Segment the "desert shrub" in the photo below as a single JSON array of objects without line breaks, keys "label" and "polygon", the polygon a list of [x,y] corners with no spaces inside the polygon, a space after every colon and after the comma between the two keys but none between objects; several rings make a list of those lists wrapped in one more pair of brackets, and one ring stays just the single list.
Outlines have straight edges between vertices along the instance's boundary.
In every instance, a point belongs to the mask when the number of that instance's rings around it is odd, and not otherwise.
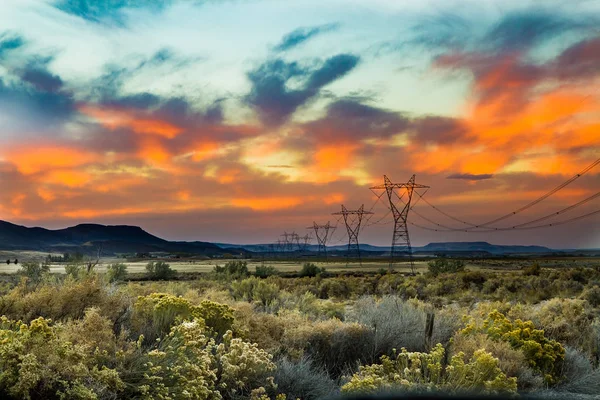
[{"label": "desert shrub", "polygon": [[26,399],[55,398],[89,399],[101,397],[114,399],[124,386],[116,370],[104,367],[99,368],[86,353],[85,348],[60,339],[56,328],[50,325],[50,320],[39,317],[28,324],[10,320],[3,316],[0,320],[0,386],[1,391],[13,397]]},{"label": "desert shrub", "polygon": [[235,281],[231,283],[230,287],[233,298],[237,300],[242,300],[250,302],[257,301],[263,306],[267,306],[271,304],[276,300],[279,293],[279,287],[274,284],[255,277],[250,277],[239,281]]},{"label": "desert shrub", "polygon": [[150,279],[159,280],[166,280],[172,278],[176,272],[171,268],[169,264],[161,261],[156,262],[152,261],[146,265],[146,270],[148,275]]},{"label": "desert shrub", "polygon": [[288,399],[293,399],[314,400],[334,397],[339,394],[339,389],[336,383],[327,374],[323,369],[315,365],[310,358],[304,357],[297,361],[294,361],[287,358],[280,359],[277,363],[277,368],[275,374],[275,382],[279,393],[285,394]]},{"label": "desert shrub", "polygon": [[466,364],[461,353],[452,356],[448,364],[444,364],[445,354],[445,348],[439,343],[428,353],[407,352],[405,348],[394,357],[383,356],[380,364],[361,366],[359,371],[342,388],[343,393],[374,393],[393,390],[410,391],[431,391],[483,393],[489,394],[504,393],[516,393],[517,387],[517,378],[507,378],[498,366],[498,360],[484,350],[477,350]]},{"label": "desert shrub", "polygon": [[229,306],[209,301],[203,301],[198,307],[186,299],[168,294],[162,293],[153,293],[147,296],[140,296],[134,305],[134,312],[132,318],[132,327],[136,335],[143,335],[146,343],[153,343],[156,339],[164,336],[176,325],[196,318],[198,324],[204,324],[203,330],[218,338],[233,327],[234,319],[233,310]]},{"label": "desert shrub", "polygon": [[298,273],[300,277],[315,277],[325,272],[325,268],[321,268],[316,265],[312,263],[305,263],[302,268]]},{"label": "desert shrub", "polygon": [[85,276],[85,269],[83,265],[78,263],[70,263],[66,265],[65,266],[65,274],[69,277],[76,279],[80,278]]},{"label": "desert shrub", "polygon": [[523,269],[523,275],[530,276],[538,276],[541,274],[542,270],[541,266],[536,262],[524,268]]},{"label": "desert shrub", "polygon": [[592,286],[594,287],[589,287],[585,289],[581,295],[581,298],[586,300],[591,306],[596,308],[600,306],[600,287],[597,285]]},{"label": "desert shrub", "polygon": [[[393,349],[406,348],[411,351],[417,351],[426,350],[424,335],[427,315],[427,311],[423,308],[418,307],[417,303],[406,301],[394,296],[385,296],[380,300],[370,297],[363,297],[354,304],[352,312],[347,316],[348,320],[355,321],[368,326],[374,333],[377,346],[374,350],[372,363],[381,355],[390,354]],[[448,317],[443,314],[438,314],[435,319],[432,339],[434,343],[447,343],[459,326],[455,318]]]},{"label": "desert shrub", "polygon": [[239,279],[244,278],[250,275],[247,266],[247,262],[243,261],[236,260],[227,262],[223,268],[215,264],[213,271],[217,276],[222,277],[229,279]]},{"label": "desert shrub", "polygon": [[566,347],[565,357],[561,369],[561,382],[557,385],[556,390],[560,392],[576,393],[580,394],[597,395],[600,391],[600,369],[595,368],[588,357],[584,354],[577,350],[572,348]]},{"label": "desert shrub", "polygon": [[217,303],[212,301],[204,300],[197,306],[193,312],[194,316],[202,318],[205,322],[206,327],[214,334],[221,338],[226,332],[233,329],[233,325],[235,321],[234,310],[230,307],[226,305]]},{"label": "desert shrub", "polygon": [[131,377],[140,377],[134,386],[139,393],[132,393],[132,397],[175,399],[185,398],[192,399],[228,399],[249,398],[253,392],[274,391],[273,373],[276,367],[272,360],[272,356],[255,345],[233,337],[231,330],[226,332],[221,343],[217,345],[214,340],[207,335],[202,320],[194,319],[174,326],[166,337],[160,341],[157,348],[147,353],[148,362],[137,365],[138,371]]},{"label": "desert shrub", "polygon": [[310,292],[306,292],[300,295],[293,295],[283,291],[278,298],[277,304],[274,306],[278,309],[284,308],[292,310],[297,310],[311,318],[315,319],[332,318],[343,320],[345,316],[345,309],[344,304],[334,302],[330,300],[321,300],[314,294]]},{"label": "desert shrub", "polygon": [[575,299],[565,299],[553,298],[527,311],[523,317],[527,316],[539,327],[543,328],[546,336],[563,344],[569,346],[588,352],[588,354],[592,354],[595,347],[594,345],[595,333],[592,328],[592,322],[594,318],[594,313],[586,303],[585,300]]},{"label": "desert shrub", "polygon": [[335,278],[323,280],[319,286],[319,297],[324,299],[334,297],[334,298],[347,299],[351,296],[352,291],[350,286],[346,280]]},{"label": "desert shrub", "polygon": [[255,272],[254,276],[261,278],[266,278],[270,276],[274,276],[278,275],[278,272],[276,268],[272,266],[257,266]]},{"label": "desert shrub", "polygon": [[459,276],[461,280],[463,289],[471,289],[475,288],[480,291],[487,280],[486,274],[480,271],[466,271]]},{"label": "desert shrub", "polygon": [[49,264],[45,263],[30,262],[26,262],[21,265],[17,273],[24,276],[28,278],[31,282],[36,284],[40,282],[44,276],[50,272]]},{"label": "desert shrub", "polygon": [[239,333],[243,338],[253,343],[257,343],[259,347],[274,353],[280,348],[285,329],[285,318],[262,312],[254,312],[252,305],[247,303],[236,304],[234,313],[235,317],[233,328],[234,331]]},{"label": "desert shrub", "polygon": [[214,342],[204,334],[204,323],[194,320],[174,327],[167,336],[159,344],[158,348],[149,352],[147,356],[148,361],[138,366],[137,375],[141,377],[135,384],[134,389],[138,392],[136,397],[174,399],[180,398],[199,399],[220,399],[220,394],[216,387],[217,375],[214,369],[214,358],[211,352]]},{"label": "desert shrub", "polygon": [[301,323],[287,328],[282,341],[285,353],[293,357],[299,358],[303,356],[308,356],[318,365],[323,367],[331,377],[338,378],[346,369],[354,370],[362,362],[370,359],[374,345],[372,331],[366,326],[356,323],[345,323],[335,319],[331,319],[326,321],[312,322],[305,320]]},{"label": "desert shrub", "polygon": [[126,278],[127,274],[127,265],[122,263],[113,263],[107,267],[107,270],[106,274],[109,281],[110,282],[122,281]]},{"label": "desert shrub", "polygon": [[20,284],[0,299],[0,313],[14,319],[20,319],[28,322],[38,317],[50,318],[55,321],[65,321],[71,319],[81,319],[88,308],[97,307],[101,310],[101,314],[109,319],[114,323],[118,323],[126,315],[130,302],[122,293],[115,291],[110,291],[97,276],[90,276],[78,281],[69,277],[61,283],[39,285],[33,292]]},{"label": "desert shrub", "polygon": [[481,333],[466,335],[457,331],[451,342],[451,355],[462,353],[466,359],[470,359],[474,355],[476,351],[482,349],[489,353],[494,357],[498,359],[498,367],[509,377],[516,377],[519,389],[529,390],[541,388],[544,384],[543,378],[529,367],[525,359],[525,355],[520,351],[512,348],[509,343],[500,341],[494,341],[486,335]]},{"label": "desert shrub", "polygon": [[275,389],[273,376],[276,366],[272,361],[272,355],[258,348],[257,344],[252,344],[244,341],[238,338],[233,338],[232,332],[228,331],[223,338],[223,342],[217,346],[216,351],[218,370],[220,372],[219,381],[219,385],[225,398],[244,398],[254,390],[262,387],[270,389]]},{"label": "desert shrub", "polygon": [[436,276],[442,273],[454,273],[459,272],[464,270],[465,265],[464,261],[455,259],[440,258],[436,258],[428,263],[428,270],[432,275]]},{"label": "desert shrub", "polygon": [[561,364],[564,359],[565,350],[563,346],[559,343],[546,337],[543,330],[535,329],[534,324],[530,321],[523,321],[519,319],[511,321],[498,311],[492,311],[480,326],[474,322],[469,323],[462,333],[467,334],[477,332],[485,334],[493,340],[504,341],[510,344],[512,348],[517,349],[523,352],[530,367],[534,370],[543,374],[547,383],[556,383],[559,379],[559,369]]},{"label": "desert shrub", "polygon": [[93,355],[97,362],[104,364],[114,362],[115,355],[118,350],[117,339],[113,331],[113,323],[107,318],[102,316],[98,308],[90,308],[85,311],[85,315],[82,319],[69,321],[62,326],[58,334],[61,339],[81,347],[85,349],[88,354]]}]

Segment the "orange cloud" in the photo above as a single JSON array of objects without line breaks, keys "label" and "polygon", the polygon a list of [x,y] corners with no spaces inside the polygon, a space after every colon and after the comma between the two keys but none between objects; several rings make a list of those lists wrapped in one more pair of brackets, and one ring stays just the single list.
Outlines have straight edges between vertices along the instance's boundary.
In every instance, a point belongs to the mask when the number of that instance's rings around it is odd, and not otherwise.
[{"label": "orange cloud", "polygon": [[160,141],[150,138],[146,138],[140,142],[140,146],[137,154],[141,160],[148,164],[154,165],[165,166],[170,160],[172,155],[168,151],[162,144]]},{"label": "orange cloud", "polygon": [[127,128],[138,134],[145,134],[156,135],[171,139],[177,136],[183,129],[170,123],[160,120],[141,116],[131,111],[121,110],[110,108],[104,108],[88,105],[83,105],[78,108],[81,112],[92,118],[110,130],[114,130],[118,128]]},{"label": "orange cloud", "polygon": [[91,178],[89,174],[81,171],[73,170],[52,170],[44,175],[43,179],[45,183],[51,183],[58,184],[71,187],[76,187],[81,186],[89,182]]},{"label": "orange cloud", "polygon": [[98,160],[98,155],[91,152],[73,148],[54,146],[43,146],[29,145],[9,149],[4,155],[7,161],[15,165],[20,172],[27,175],[58,168],[69,168],[78,167]]},{"label": "orange cloud", "polygon": [[260,198],[256,197],[244,198],[235,198],[231,200],[231,204],[236,207],[247,208],[257,211],[264,211],[284,209],[297,206],[303,203],[304,199],[300,197],[293,197],[290,196],[286,197],[278,197]]}]

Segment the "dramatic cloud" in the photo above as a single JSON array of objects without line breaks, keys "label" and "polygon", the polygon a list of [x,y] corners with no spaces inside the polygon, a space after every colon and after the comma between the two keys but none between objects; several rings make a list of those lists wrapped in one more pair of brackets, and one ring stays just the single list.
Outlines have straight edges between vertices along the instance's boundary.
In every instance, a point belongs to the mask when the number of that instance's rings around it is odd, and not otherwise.
[{"label": "dramatic cloud", "polygon": [[[0,218],[29,225],[63,226],[86,221],[138,224],[168,238],[260,243],[276,239],[281,231],[305,229],[312,221],[335,222],[340,205],[370,208],[376,200],[368,188],[386,177],[404,183],[416,172],[417,182],[432,186],[425,196],[447,212],[470,221],[484,221],[524,205],[580,171],[597,159],[600,146],[600,41],[592,8],[529,9],[518,6],[449,8],[445,2],[436,3],[436,14],[418,7],[358,1],[351,7],[301,0],[292,6],[278,7],[271,2],[93,1],[11,2],[0,16],[0,24],[11,30],[0,35]],[[541,230],[537,237],[518,233],[478,236],[411,230],[415,243],[448,240],[524,241],[537,244],[600,247],[596,220],[583,220],[572,229],[565,225],[567,236]],[[565,207],[597,192],[599,170],[594,170],[541,204],[530,215],[516,216],[521,222]],[[386,245],[391,234],[384,205],[376,202],[374,218],[360,240]],[[435,220],[446,217],[418,201],[418,212]],[[591,202],[577,212],[591,211],[598,205]],[[456,220],[442,221],[456,227]],[[337,242],[345,240],[341,229]],[[280,22],[264,24],[266,18]]]},{"label": "dramatic cloud", "polygon": [[[278,125],[286,121],[289,116],[295,112],[297,108],[305,103],[310,99],[318,95],[321,88],[342,77],[355,68],[359,61],[359,57],[348,54],[341,54],[328,59],[317,68],[305,67],[296,62],[289,63],[279,59],[269,61],[247,75],[252,84],[252,89],[245,101],[257,110],[262,121],[267,125]],[[305,82],[299,89],[290,89],[287,85],[291,79],[298,79]]]},{"label": "dramatic cloud", "polygon": [[299,28],[286,35],[279,44],[274,47],[275,51],[285,51],[293,48],[305,42],[311,38],[318,35],[322,33],[328,32],[338,28],[338,24],[328,24],[310,28]]}]

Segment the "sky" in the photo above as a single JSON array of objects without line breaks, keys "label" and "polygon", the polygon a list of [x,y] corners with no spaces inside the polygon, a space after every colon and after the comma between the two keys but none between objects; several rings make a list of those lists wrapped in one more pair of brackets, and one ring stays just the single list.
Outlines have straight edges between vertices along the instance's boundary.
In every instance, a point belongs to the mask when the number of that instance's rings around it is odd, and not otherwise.
[{"label": "sky", "polygon": [[[387,246],[391,240],[393,218],[368,188],[383,183],[383,174],[396,183],[407,182],[414,173],[417,183],[430,186],[423,198],[447,214],[475,224],[512,212],[564,182],[600,157],[600,1],[312,0],[1,0],[0,27],[0,219],[20,224],[58,229],[84,222],[137,225],[165,239],[241,243],[269,243],[280,239],[283,232],[306,233],[313,222],[339,224],[331,243],[344,244],[344,225],[333,213],[345,208],[372,210],[359,241]],[[486,232],[442,232],[409,225],[411,240],[415,245],[446,241],[486,241],[499,244],[533,244],[564,248],[600,247],[600,213],[568,224],[541,229]],[[559,211],[600,191],[599,166],[536,206],[494,225],[507,228]],[[423,227],[464,227],[414,196],[409,221]],[[558,222],[600,209],[598,197],[554,218]]]}]

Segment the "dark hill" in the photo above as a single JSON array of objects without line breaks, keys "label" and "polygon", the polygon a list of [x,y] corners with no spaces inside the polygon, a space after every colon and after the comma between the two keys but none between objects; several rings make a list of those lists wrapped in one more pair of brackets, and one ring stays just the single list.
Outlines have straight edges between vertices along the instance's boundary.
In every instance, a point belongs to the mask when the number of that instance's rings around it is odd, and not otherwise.
[{"label": "dark hill", "polygon": [[119,225],[115,226],[108,226],[96,224],[82,224],[64,229],[52,230],[37,227],[29,228],[0,220],[0,249],[9,250],[26,250],[72,252],[79,251],[84,253],[93,251],[101,246],[103,254],[150,252],[172,252],[211,255],[224,253],[223,249],[211,243],[203,242],[171,242],[155,236],[136,226]]}]

